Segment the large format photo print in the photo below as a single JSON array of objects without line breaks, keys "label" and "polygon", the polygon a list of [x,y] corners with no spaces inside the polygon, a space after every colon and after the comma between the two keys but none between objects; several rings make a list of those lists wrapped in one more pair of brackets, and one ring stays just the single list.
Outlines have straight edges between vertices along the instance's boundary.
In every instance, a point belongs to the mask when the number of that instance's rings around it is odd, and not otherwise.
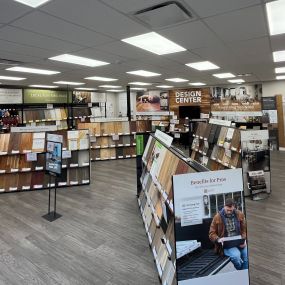
[{"label": "large format photo print", "polygon": [[193,173],[173,176],[174,196],[175,224],[176,250],[176,261],[178,285],[210,285],[214,284],[225,285],[249,285],[248,266],[247,239],[247,234],[243,188],[242,172],[241,169],[234,169],[211,172]]}]

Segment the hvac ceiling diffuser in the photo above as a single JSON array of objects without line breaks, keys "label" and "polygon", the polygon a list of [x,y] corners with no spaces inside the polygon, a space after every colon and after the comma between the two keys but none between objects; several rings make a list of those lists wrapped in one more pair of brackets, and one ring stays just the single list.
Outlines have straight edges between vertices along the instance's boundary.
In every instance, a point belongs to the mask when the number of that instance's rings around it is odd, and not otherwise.
[{"label": "hvac ceiling diffuser", "polygon": [[150,27],[155,28],[160,28],[173,25],[187,21],[192,20],[193,17],[189,10],[185,8],[182,4],[176,1],[169,1],[141,10],[135,13],[134,16],[144,23]]}]

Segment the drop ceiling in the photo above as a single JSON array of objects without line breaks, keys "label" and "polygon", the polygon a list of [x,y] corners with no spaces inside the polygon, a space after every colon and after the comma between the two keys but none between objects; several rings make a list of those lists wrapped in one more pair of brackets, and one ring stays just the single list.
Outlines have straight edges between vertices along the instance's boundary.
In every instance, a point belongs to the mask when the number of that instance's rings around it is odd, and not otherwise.
[{"label": "drop ceiling", "polygon": [[[83,79],[94,75],[120,79],[115,84],[125,86],[132,81],[152,82],[153,86],[167,84],[166,78],[180,77],[187,79],[191,82],[204,82],[208,85],[219,85],[228,84],[227,80],[214,78],[211,71],[198,71],[185,66],[185,63],[209,60],[222,68],[218,72],[245,73],[251,73],[252,76],[242,78],[249,82],[259,82],[275,80],[274,68],[283,64],[273,64],[272,51],[281,49],[285,49],[285,35],[270,37],[267,22],[265,7],[266,0],[215,0],[213,5],[213,0],[176,0],[189,10],[193,16],[188,21],[178,24],[157,29],[151,29],[134,17],[134,12],[162,3],[162,0],[51,0],[41,7],[34,9],[12,0],[1,0],[0,7],[0,58],[21,61],[23,66],[61,71],[61,73],[53,76],[31,75],[6,71],[7,66],[0,64],[0,75],[25,77],[28,79],[20,83],[27,85],[38,84],[50,85],[58,80],[85,82],[84,87],[96,87],[102,83]],[[167,55],[159,56],[127,44],[120,39],[154,31],[184,47],[187,51]],[[94,68],[59,62],[54,62],[47,59],[64,53],[69,53],[108,62],[112,64]],[[145,78],[128,74],[126,72],[141,69],[159,73],[163,75],[153,78]],[[185,86],[185,83],[173,83],[178,87]],[[1,83],[11,85],[11,82],[2,80]]]}]

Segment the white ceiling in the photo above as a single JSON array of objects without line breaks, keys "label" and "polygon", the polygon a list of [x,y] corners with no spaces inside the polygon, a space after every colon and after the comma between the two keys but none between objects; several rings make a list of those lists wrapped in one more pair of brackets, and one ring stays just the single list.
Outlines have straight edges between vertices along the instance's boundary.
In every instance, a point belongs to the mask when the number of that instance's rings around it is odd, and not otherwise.
[{"label": "white ceiling", "polygon": [[[257,82],[275,80],[274,67],[283,65],[273,63],[272,51],[276,50],[285,49],[285,35],[269,37],[265,8],[266,0],[215,0],[213,5],[213,0],[176,0],[187,7],[194,17],[187,22],[154,30],[187,49],[187,51],[169,55],[159,56],[127,44],[119,40],[129,37],[152,31],[149,27],[145,26],[133,16],[134,12],[164,2],[163,0],[52,0],[38,9],[33,9],[12,0],[0,0],[0,58],[21,61],[24,66],[50,69],[62,72],[52,77],[46,76],[23,74],[6,71],[7,66],[0,64],[0,75],[16,75],[28,78],[20,84],[50,84],[54,81],[63,80],[69,81],[74,80],[86,83],[85,87],[96,87],[102,83],[83,79],[89,76],[106,76],[120,79],[115,84],[124,86],[131,81],[143,81],[166,84],[165,78],[176,77],[187,78],[190,82],[201,81],[211,85],[227,84],[226,80],[214,78],[211,71],[201,72],[185,67],[186,63],[204,60],[209,60],[221,67],[219,72],[246,73],[252,73],[252,76],[243,78],[248,82]],[[110,65],[93,68],[70,64],[51,61],[47,59],[63,53],[70,53],[109,62]],[[128,74],[125,72],[138,69],[144,69],[162,74],[162,76],[149,79]],[[11,81],[1,81],[2,84],[11,84]],[[180,84],[172,84],[176,86],[184,86]]]}]

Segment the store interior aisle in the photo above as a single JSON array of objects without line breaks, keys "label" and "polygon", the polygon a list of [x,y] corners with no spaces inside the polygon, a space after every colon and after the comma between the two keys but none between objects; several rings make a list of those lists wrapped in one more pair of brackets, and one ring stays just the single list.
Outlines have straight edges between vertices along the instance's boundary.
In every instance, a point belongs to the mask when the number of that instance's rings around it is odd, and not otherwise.
[{"label": "store interior aisle", "polygon": [[41,217],[47,211],[48,191],[40,191],[0,195],[0,284],[41,284],[45,285],[50,284],[56,285],[71,284],[121,285],[132,284],[140,285],[151,284],[159,284],[156,270],[137,204],[135,187],[136,183],[135,168],[135,160],[120,160],[114,161],[98,162],[92,165],[92,182],[90,186],[69,188],[58,191],[58,212],[64,216],[51,224]]},{"label": "store interior aisle", "polygon": [[[154,285],[159,284],[155,266],[139,212],[135,194],[136,181],[135,170],[135,159],[99,162],[92,164],[92,182],[90,186],[61,189],[58,193],[58,211],[64,216],[51,224],[40,217],[47,212],[48,191],[41,191],[0,195],[0,284],[85,284],[108,285],[119,284]],[[282,187],[285,183],[284,170],[285,153],[277,152],[272,154],[272,194],[270,199],[256,202],[246,199],[249,237],[251,285],[280,285],[284,283],[285,277],[279,272],[284,272],[285,262],[285,249],[282,244],[285,239],[285,193]]]},{"label": "store interior aisle", "polygon": [[271,152],[271,169],[272,193],[269,199],[257,202],[246,199],[248,225],[249,247],[249,251],[251,278],[251,285],[281,285],[285,284],[285,275],[284,271],[285,265],[285,249],[284,245],[285,235],[285,193],[284,189],[285,185],[284,165],[285,157],[285,152],[279,151]]}]

